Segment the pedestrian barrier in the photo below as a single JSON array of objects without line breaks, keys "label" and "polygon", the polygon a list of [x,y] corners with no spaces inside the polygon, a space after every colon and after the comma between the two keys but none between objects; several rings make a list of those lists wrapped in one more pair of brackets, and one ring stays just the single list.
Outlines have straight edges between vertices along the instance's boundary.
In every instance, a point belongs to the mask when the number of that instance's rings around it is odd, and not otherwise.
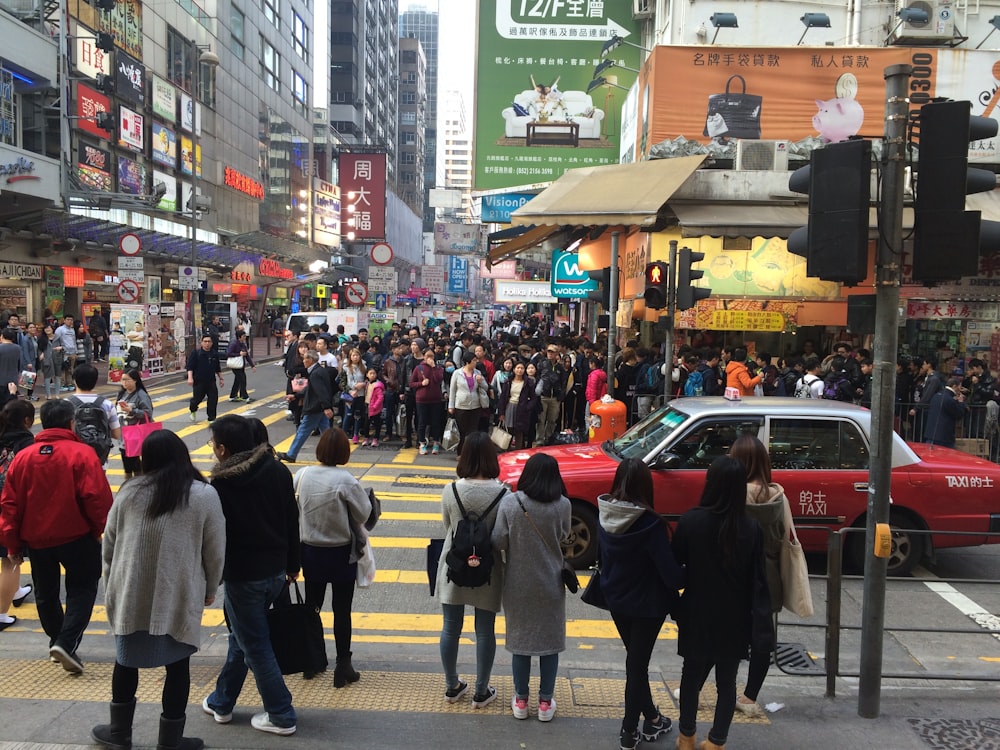
[{"label": "pedestrian barrier", "polygon": [[[781,626],[798,629],[824,630],[825,656],[822,664],[818,663],[803,644],[779,642],[774,663],[786,674],[800,676],[823,676],[826,680],[825,696],[836,697],[836,678],[841,677],[860,678],[860,671],[841,669],[841,642],[845,632],[861,634],[861,624],[844,623],[842,611],[843,584],[846,579],[862,581],[864,576],[843,574],[843,552],[847,535],[866,534],[864,527],[851,527],[834,531],[823,526],[796,526],[796,531],[822,531],[827,533],[827,573],[823,575],[810,575],[810,579],[818,578],[826,581],[826,606],[825,621],[821,623],[778,621],[779,633]],[[1000,669],[990,673],[961,671],[957,667],[955,672],[929,671],[882,671],[882,678],[899,679],[986,682],[1000,682]],[[982,636],[1000,638],[1000,628],[993,625],[998,619],[994,616],[980,626],[956,628],[885,624],[885,632],[902,633],[934,633],[964,636]],[[998,532],[966,532],[914,529],[899,529],[907,534],[931,536],[945,534],[949,536],[1000,537]],[[919,578],[888,577],[886,584],[887,594],[894,590],[905,590],[914,586],[927,586],[927,580]],[[954,584],[996,587],[1000,579],[935,578],[933,583],[949,585]]]}]

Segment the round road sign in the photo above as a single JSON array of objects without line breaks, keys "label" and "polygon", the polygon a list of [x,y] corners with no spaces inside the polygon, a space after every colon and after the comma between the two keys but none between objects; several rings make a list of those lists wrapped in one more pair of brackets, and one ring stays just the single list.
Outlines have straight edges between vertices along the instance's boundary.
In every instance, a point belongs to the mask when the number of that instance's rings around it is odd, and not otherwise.
[{"label": "round road sign", "polygon": [[117,287],[117,297],[124,303],[135,303],[139,300],[140,288],[138,283],[127,279],[120,281]]},{"label": "round road sign", "polygon": [[350,282],[345,288],[345,297],[348,304],[355,305],[364,305],[368,297],[368,290],[365,284],[358,282]]},{"label": "round road sign", "polygon": [[135,256],[141,251],[142,247],[141,240],[139,236],[133,233],[126,233],[121,238],[119,242],[119,249],[124,255],[131,256]]},{"label": "round road sign", "polygon": [[378,265],[387,265],[392,262],[394,255],[392,248],[388,243],[382,242],[373,245],[370,252],[370,258],[372,262]]}]

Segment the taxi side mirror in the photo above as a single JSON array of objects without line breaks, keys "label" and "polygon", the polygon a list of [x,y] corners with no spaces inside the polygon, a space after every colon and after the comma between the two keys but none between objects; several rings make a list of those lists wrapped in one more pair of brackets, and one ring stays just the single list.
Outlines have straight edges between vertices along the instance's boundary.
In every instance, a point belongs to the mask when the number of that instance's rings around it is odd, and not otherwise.
[{"label": "taxi side mirror", "polygon": [[649,467],[653,471],[673,469],[678,468],[682,465],[683,461],[679,455],[669,452],[662,452],[654,458]]}]

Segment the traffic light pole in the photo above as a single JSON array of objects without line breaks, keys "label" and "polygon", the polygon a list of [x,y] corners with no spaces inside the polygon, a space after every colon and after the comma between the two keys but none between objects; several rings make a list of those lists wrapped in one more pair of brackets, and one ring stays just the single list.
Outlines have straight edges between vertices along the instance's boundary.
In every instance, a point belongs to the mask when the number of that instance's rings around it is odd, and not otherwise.
[{"label": "traffic light pole", "polygon": [[616,318],[618,308],[619,286],[619,245],[620,231],[612,231],[611,236],[610,269],[609,288],[608,331],[606,370],[607,374],[607,391],[609,396],[614,397],[615,359],[616,352],[615,347],[617,332]]},{"label": "traffic light pole", "polygon": [[666,369],[664,381],[664,402],[669,401],[672,391],[673,345],[676,298],[676,278],[678,241],[672,239],[669,243],[669,268],[667,276],[667,300],[664,351],[664,358]]},{"label": "traffic light pole", "polygon": [[865,718],[879,717],[883,648],[887,559],[874,556],[876,524],[889,522],[895,395],[895,368],[898,344],[898,321],[900,266],[903,246],[903,204],[906,140],[909,109],[907,94],[912,67],[904,64],[885,68],[886,92],[885,141],[882,196],[879,221],[880,229],[876,262],[876,324],[875,328],[872,417],[872,448],[869,474],[866,531],[858,715]]}]

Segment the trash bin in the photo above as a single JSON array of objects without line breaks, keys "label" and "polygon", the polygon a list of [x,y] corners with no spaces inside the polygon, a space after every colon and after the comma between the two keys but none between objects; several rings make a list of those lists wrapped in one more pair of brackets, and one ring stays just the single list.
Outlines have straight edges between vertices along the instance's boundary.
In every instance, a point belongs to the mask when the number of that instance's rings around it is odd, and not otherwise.
[{"label": "trash bin", "polygon": [[606,440],[616,438],[625,432],[627,428],[627,407],[625,403],[605,396],[600,400],[593,402],[590,406],[590,418],[589,441],[600,443]]}]

